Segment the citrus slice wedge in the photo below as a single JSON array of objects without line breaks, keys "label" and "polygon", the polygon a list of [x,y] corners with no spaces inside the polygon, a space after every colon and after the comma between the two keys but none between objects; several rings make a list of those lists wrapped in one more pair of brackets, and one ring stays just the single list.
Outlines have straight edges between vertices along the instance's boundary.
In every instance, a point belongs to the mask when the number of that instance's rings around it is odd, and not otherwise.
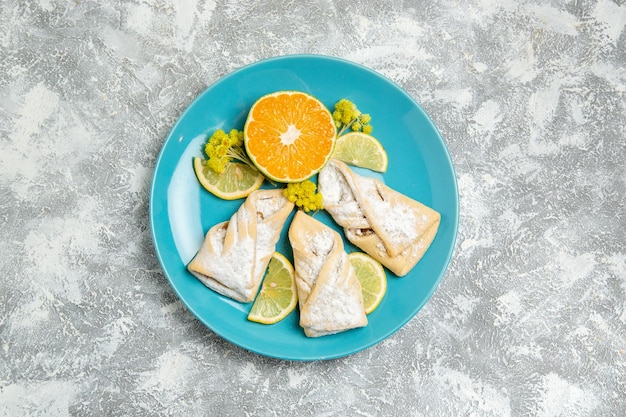
[{"label": "citrus slice wedge", "polygon": [[246,197],[253,191],[258,189],[262,184],[264,180],[264,175],[245,164],[237,162],[229,162],[224,172],[220,174],[217,173],[205,165],[201,157],[194,157],[193,162],[194,170],[200,184],[207,190],[218,197],[227,200],[233,200]]},{"label": "citrus slice wedge", "polygon": [[248,320],[264,324],[273,324],[278,322],[286,317],[295,309],[297,302],[297,296],[294,273],[294,268],[288,259],[280,253],[275,252],[270,260],[267,271],[260,290],[252,306],[248,316]]},{"label": "citrus slice wedge", "polygon": [[350,132],[341,136],[337,139],[335,148],[332,157],[354,166],[370,169],[379,172],[385,172],[388,165],[388,157],[386,152],[381,143],[374,137],[368,134],[361,132]]},{"label": "citrus slice wedge", "polygon": [[357,276],[361,284],[362,289],[365,313],[369,314],[377,308],[386,293],[387,283],[385,271],[380,263],[366,254],[359,252],[352,252],[348,257],[350,262],[354,268]]},{"label": "citrus slice wedge", "polygon": [[336,141],[336,127],[330,111],[316,98],[306,93],[295,91],[280,91],[260,97],[251,107],[244,128],[244,141],[247,154],[260,171],[270,179],[279,182],[299,182],[309,178],[321,170],[330,158]]}]

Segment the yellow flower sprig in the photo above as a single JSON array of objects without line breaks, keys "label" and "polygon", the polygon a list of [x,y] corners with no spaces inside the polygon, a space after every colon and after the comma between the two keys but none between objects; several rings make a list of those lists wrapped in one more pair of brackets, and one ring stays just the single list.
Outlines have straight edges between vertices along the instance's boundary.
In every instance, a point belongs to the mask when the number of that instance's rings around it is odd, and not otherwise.
[{"label": "yellow flower sprig", "polygon": [[343,98],[336,103],[332,115],[338,130],[338,137],[348,128],[354,131],[361,131],[364,133],[369,134],[372,132],[373,128],[371,124],[371,117],[369,114],[361,113],[360,111],[354,103],[347,99]]},{"label": "yellow flower sprig", "polygon": [[316,184],[309,180],[297,183],[289,183],[283,191],[284,196],[298,207],[306,212],[315,211],[323,209],[323,199],[322,194],[316,192],[317,188]]},{"label": "yellow flower sprig", "polygon": [[243,147],[244,141],[243,131],[233,129],[228,133],[221,129],[217,129],[211,136],[207,142],[204,149],[208,159],[207,166],[215,172],[220,174],[224,172],[228,163],[235,159],[245,163],[256,170],[257,168],[252,164]]}]

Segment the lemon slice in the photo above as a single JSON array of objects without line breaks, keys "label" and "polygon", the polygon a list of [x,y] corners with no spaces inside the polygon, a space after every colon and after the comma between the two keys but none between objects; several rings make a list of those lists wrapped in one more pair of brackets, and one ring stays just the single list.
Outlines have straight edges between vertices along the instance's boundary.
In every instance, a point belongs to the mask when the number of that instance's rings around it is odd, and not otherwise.
[{"label": "lemon slice", "polygon": [[232,200],[247,197],[251,192],[256,190],[260,187],[264,180],[264,176],[259,172],[244,163],[232,162],[228,163],[224,172],[220,174],[215,172],[204,164],[202,158],[198,157],[194,157],[193,162],[195,173],[201,185],[207,190],[218,197],[227,200]]},{"label": "lemon slice", "polygon": [[361,132],[351,132],[338,137],[332,156],[348,164],[381,172],[385,172],[388,165],[388,157],[386,151],[378,140],[374,137],[368,134]]},{"label": "lemon slice", "polygon": [[378,306],[382,300],[386,292],[387,284],[385,271],[380,263],[366,254],[359,252],[349,253],[349,259],[355,270],[357,277],[361,284],[363,296],[365,313],[368,314],[374,311]]},{"label": "lemon slice", "polygon": [[297,302],[297,297],[294,273],[294,269],[289,260],[279,253],[275,252],[270,260],[267,271],[260,290],[253,304],[248,316],[248,320],[264,324],[273,324],[283,319],[295,309]]}]

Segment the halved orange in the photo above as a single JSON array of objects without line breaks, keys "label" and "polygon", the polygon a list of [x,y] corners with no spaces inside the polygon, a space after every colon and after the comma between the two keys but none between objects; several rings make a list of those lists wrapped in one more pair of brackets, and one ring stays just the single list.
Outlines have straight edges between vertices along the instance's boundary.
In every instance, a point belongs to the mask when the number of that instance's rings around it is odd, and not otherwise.
[{"label": "halved orange", "polygon": [[306,93],[295,91],[279,91],[264,96],[257,100],[250,109],[244,128],[244,141],[247,153],[252,161],[265,176],[277,182],[299,182],[309,178],[321,170],[330,159],[336,139],[336,127],[330,111],[316,98]]}]

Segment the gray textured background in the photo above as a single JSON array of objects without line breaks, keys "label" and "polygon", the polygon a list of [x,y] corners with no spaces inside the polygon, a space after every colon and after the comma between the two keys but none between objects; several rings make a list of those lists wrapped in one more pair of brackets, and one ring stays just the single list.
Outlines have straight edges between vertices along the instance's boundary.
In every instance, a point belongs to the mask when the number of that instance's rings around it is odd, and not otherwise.
[{"label": "gray textured background", "polygon": [[[623,0],[574,1],[446,0],[429,2],[391,1],[207,1],[203,0],[69,1],[0,1],[0,416],[200,415],[233,416],[624,416],[626,410],[626,7]],[[230,71],[263,58],[292,53],[317,53],[345,58],[368,66],[397,82],[425,108],[442,132],[456,166],[462,209],[458,242],[450,268],[429,304],[412,320],[388,340],[355,355],[327,362],[293,363],[260,357],[227,343],[206,329],[181,305],[162,274],[151,243],[147,212],[149,184],[155,159],[173,123],[197,94]]]}]

